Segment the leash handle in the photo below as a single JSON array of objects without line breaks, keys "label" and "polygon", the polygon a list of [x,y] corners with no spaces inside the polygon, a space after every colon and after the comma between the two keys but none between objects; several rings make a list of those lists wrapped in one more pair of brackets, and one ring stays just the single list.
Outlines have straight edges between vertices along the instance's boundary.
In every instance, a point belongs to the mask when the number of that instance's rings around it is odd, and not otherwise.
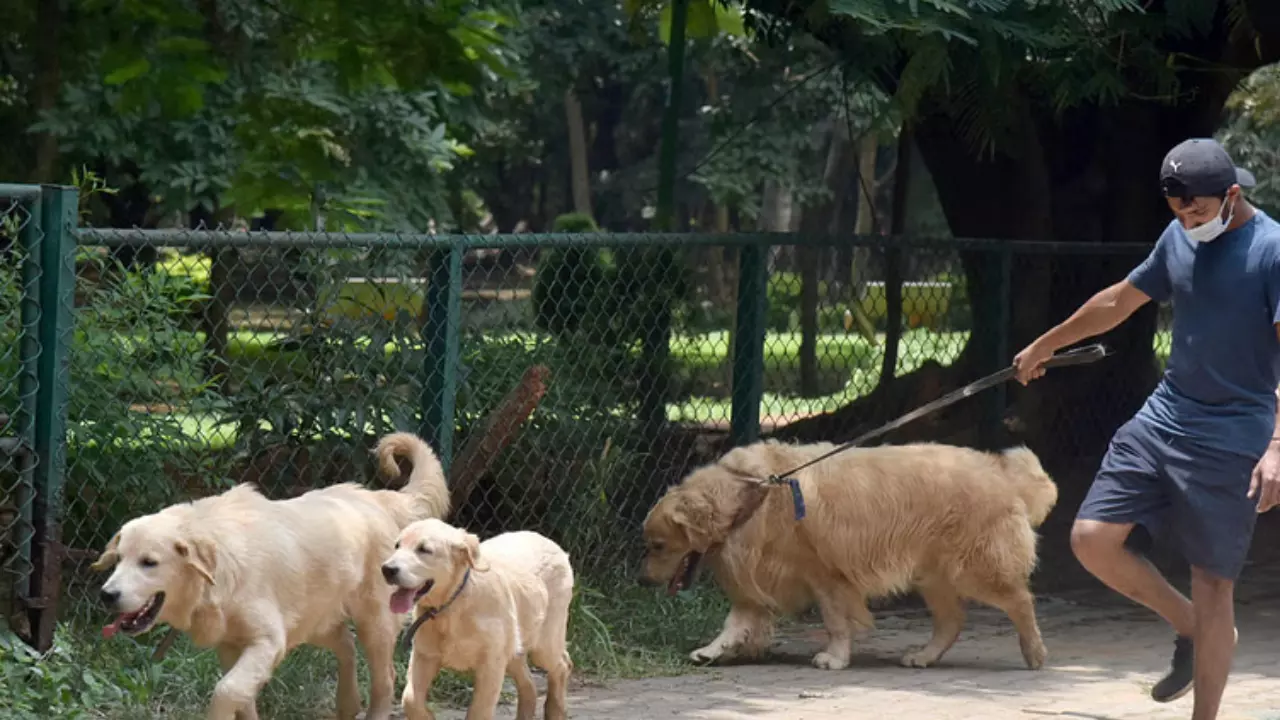
[{"label": "leash handle", "polygon": [[1055,355],[1043,363],[1042,367],[1046,369],[1058,367],[1063,367],[1089,364],[1106,357],[1109,353],[1106,347],[1101,344],[1094,344],[1088,346],[1080,347]]}]

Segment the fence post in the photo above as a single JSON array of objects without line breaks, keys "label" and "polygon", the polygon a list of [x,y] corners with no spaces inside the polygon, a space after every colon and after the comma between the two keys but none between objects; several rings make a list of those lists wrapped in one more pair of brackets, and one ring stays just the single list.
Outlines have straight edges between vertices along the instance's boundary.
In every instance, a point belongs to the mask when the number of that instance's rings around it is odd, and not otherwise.
[{"label": "fence post", "polygon": [[446,474],[450,469],[453,453],[461,324],[462,268],[462,249],[455,245],[432,252],[426,297],[427,315],[423,331],[425,350],[421,401],[422,411],[421,436],[433,445]]},{"label": "fence post", "polygon": [[731,441],[736,447],[758,440],[760,429],[760,409],[763,392],[764,349],[768,275],[767,262],[769,246],[762,244],[743,245],[740,250],[737,307],[733,337],[731,394]]},{"label": "fence post", "polygon": [[36,649],[44,651],[52,647],[61,583],[62,546],[61,541],[62,498],[66,465],[66,435],[68,403],[68,344],[73,332],[73,317],[76,243],[74,233],[78,218],[78,190],[73,187],[46,185],[42,187],[39,207],[44,236],[40,246],[40,319],[38,329],[40,353],[37,369],[38,382],[34,439],[37,464],[34,470],[35,501],[33,515],[35,538],[29,612]]}]

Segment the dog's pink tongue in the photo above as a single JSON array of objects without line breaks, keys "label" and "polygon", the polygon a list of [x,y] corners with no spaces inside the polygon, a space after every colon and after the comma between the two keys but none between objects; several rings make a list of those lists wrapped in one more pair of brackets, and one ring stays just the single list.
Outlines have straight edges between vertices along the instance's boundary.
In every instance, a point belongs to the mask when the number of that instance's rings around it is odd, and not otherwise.
[{"label": "dog's pink tongue", "polygon": [[397,589],[390,598],[390,608],[393,613],[401,614],[406,613],[412,610],[414,602],[415,591],[411,589]]},{"label": "dog's pink tongue", "polygon": [[119,616],[115,621],[108,625],[103,627],[102,634],[104,639],[109,639],[118,633],[124,620],[124,616]]}]

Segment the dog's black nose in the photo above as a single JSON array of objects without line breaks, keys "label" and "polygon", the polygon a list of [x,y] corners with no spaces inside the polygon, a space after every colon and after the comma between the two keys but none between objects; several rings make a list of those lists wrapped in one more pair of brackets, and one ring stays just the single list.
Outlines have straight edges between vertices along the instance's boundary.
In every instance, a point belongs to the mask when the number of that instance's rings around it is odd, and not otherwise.
[{"label": "dog's black nose", "polygon": [[398,575],[399,569],[395,565],[384,564],[381,568],[382,576],[389,582],[394,581]]},{"label": "dog's black nose", "polygon": [[120,592],[109,590],[105,587],[100,590],[100,597],[104,605],[112,608],[120,598]]}]

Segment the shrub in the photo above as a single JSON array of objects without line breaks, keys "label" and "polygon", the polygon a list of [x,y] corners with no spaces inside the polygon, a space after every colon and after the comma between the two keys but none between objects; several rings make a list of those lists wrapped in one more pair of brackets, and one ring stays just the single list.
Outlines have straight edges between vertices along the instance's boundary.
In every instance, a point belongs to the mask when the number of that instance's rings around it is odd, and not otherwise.
[{"label": "shrub", "polygon": [[[609,274],[599,249],[583,247],[558,247],[545,250],[540,259],[532,293],[537,327],[556,336],[576,333],[600,311],[594,304],[608,280]],[[564,233],[592,233],[600,231],[593,220],[585,214],[573,213],[559,216],[554,223],[554,231]]]}]

